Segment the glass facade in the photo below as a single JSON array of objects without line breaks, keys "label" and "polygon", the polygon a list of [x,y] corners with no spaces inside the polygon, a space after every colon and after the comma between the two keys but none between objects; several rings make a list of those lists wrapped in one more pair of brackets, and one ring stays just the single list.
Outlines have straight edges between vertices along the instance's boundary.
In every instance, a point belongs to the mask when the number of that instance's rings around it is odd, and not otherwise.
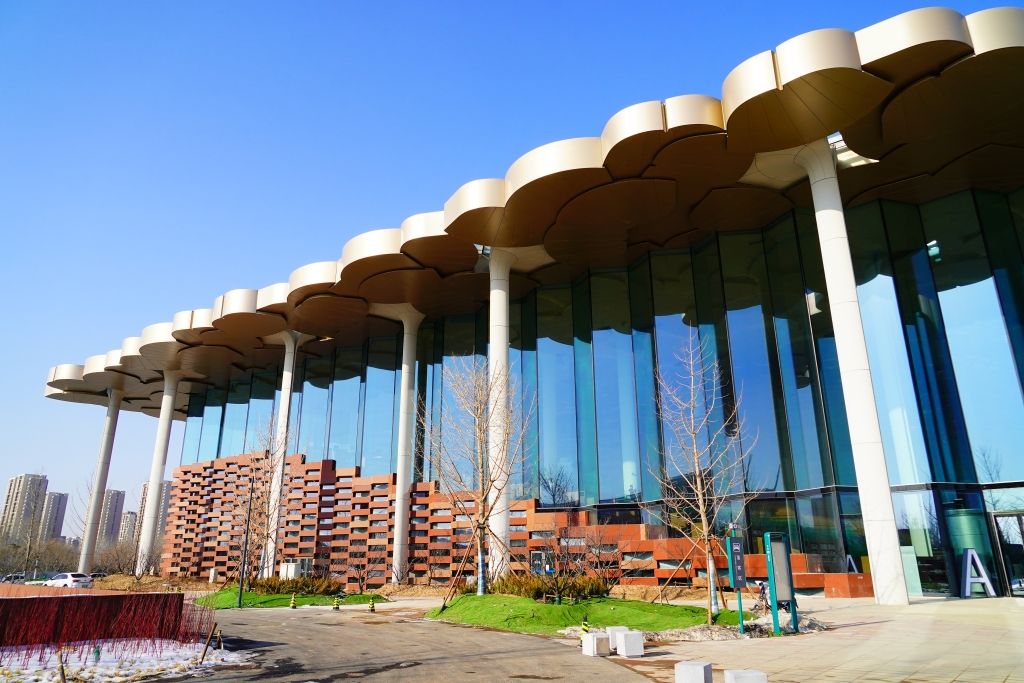
[{"label": "glass facade", "polygon": [[[826,571],[864,565],[866,551],[832,321],[813,214],[798,209],[755,231],[721,233],[685,248],[653,251],[625,268],[594,270],[571,281],[539,286],[510,307],[510,365],[515,388],[514,409],[527,420],[523,465],[513,478],[514,493],[550,507],[597,506],[614,517],[660,497],[658,475],[664,454],[679,446],[669,426],[658,421],[658,396],[663,384],[685,386],[689,379],[679,353],[694,348],[718,370],[709,435],[722,427],[751,452],[745,486],[762,494],[745,510],[743,522],[753,544],[764,531],[787,531],[796,550],[819,556]],[[956,556],[970,546],[995,570],[999,560],[987,516],[1019,499],[992,493],[1024,487],[1024,458],[1017,449],[1024,443],[1024,195],[966,191],[919,205],[876,200],[847,210],[847,223],[879,418],[908,580],[921,592],[955,587]],[[363,345],[300,358],[290,433],[294,451],[373,474],[391,471],[395,461],[400,336],[372,338]],[[464,363],[485,360],[487,309],[423,323],[419,333],[415,382],[420,420],[415,436],[415,478],[431,480],[430,455],[456,430],[443,406],[454,400],[445,380]],[[182,463],[257,449],[274,416],[276,369],[238,375],[226,388],[195,392],[189,397]],[[737,420],[722,424],[738,405]]]}]

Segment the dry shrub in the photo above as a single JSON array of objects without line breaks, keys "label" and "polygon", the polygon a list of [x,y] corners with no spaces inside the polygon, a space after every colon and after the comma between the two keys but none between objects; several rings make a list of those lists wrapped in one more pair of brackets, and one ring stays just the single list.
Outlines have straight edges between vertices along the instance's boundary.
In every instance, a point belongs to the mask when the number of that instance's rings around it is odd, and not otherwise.
[{"label": "dry shrub", "polygon": [[301,577],[290,579],[282,579],[277,576],[253,580],[251,587],[254,592],[265,595],[278,594],[332,595],[345,591],[342,584],[329,578],[307,577]]},{"label": "dry shrub", "polygon": [[[508,573],[497,579],[491,586],[491,592],[526,597],[536,600],[542,600],[545,595],[553,594],[550,581],[544,577],[533,574],[524,574]],[[563,588],[562,593],[563,597],[571,599],[581,599],[606,596],[609,591],[609,584],[603,577],[594,575],[560,577]]]}]

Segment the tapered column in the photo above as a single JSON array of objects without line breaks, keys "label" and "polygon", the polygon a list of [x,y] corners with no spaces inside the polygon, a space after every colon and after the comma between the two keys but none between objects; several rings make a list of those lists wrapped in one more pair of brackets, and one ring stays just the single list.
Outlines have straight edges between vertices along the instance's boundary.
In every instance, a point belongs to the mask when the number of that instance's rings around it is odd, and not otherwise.
[{"label": "tapered column", "polygon": [[489,572],[492,577],[500,576],[509,569],[509,507],[508,502],[509,446],[511,422],[509,388],[509,281],[511,268],[516,259],[508,250],[492,249],[489,260],[490,289],[488,374],[490,389],[488,393],[488,462],[492,483],[489,500],[492,511],[489,522]]},{"label": "tapered column", "polygon": [[88,574],[91,570],[95,552],[104,493],[106,489],[110,462],[123,393],[120,388],[111,388],[108,393],[108,405],[103,427],[93,484],[88,507],[77,572]]},{"label": "tapered column", "polygon": [[806,171],[810,181],[829,304],[831,309],[840,373],[846,408],[872,578],[876,600],[880,604],[892,605],[907,604],[908,599],[875,398],[836,168],[832,149],[825,139],[794,150],[794,161]]},{"label": "tapered column", "polygon": [[400,382],[399,410],[397,432],[395,517],[391,564],[391,582],[398,584],[407,576],[408,563],[410,503],[415,427],[415,369],[418,329],[424,315],[409,304],[373,304],[370,310],[371,314],[401,321],[403,326],[402,361]]},{"label": "tapered column", "polygon": [[163,389],[151,467],[146,504],[143,515],[135,574],[140,575],[148,571],[152,565],[156,564],[159,558],[153,557],[158,535],[164,531],[158,528],[160,501],[161,497],[157,493],[164,478],[168,448],[178,384],[181,372],[176,371],[163,371]]},{"label": "tapered column", "polygon": [[273,464],[273,476],[268,504],[268,522],[262,558],[261,576],[265,578],[273,576],[275,572],[277,543],[280,521],[281,501],[289,432],[290,407],[293,391],[295,368],[298,346],[309,337],[288,329],[267,340],[284,344],[284,357],[282,363],[279,404],[276,408],[276,419],[271,446],[268,450]]}]

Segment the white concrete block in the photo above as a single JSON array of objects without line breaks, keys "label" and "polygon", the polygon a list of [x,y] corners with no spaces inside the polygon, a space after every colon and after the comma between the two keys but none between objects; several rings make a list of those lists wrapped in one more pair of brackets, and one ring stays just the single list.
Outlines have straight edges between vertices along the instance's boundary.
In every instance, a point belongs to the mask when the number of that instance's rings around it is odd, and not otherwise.
[{"label": "white concrete block", "polygon": [[609,638],[607,633],[599,632],[583,633],[582,640],[582,649],[584,655],[601,657],[608,656],[610,652]]},{"label": "white concrete block", "polygon": [[763,672],[755,670],[725,670],[724,675],[725,683],[768,683],[768,675]]},{"label": "white concrete block", "polygon": [[617,655],[627,657],[644,657],[644,634],[640,631],[627,631],[618,635],[618,642]]},{"label": "white concrete block", "polygon": [[676,663],[674,668],[675,674],[674,683],[712,683],[712,663],[695,661],[683,661]]},{"label": "white concrete block", "polygon": [[613,652],[617,652],[619,643],[618,637],[620,633],[628,632],[629,631],[628,627],[620,626],[610,626],[605,629],[609,637],[610,647]]}]

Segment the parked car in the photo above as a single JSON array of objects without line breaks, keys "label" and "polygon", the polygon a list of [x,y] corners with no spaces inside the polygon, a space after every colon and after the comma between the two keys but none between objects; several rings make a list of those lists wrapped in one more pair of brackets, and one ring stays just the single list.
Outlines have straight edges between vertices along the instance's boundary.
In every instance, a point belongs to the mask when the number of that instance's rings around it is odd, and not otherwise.
[{"label": "parked car", "polygon": [[25,575],[22,573],[12,573],[4,576],[0,579],[0,583],[19,583],[25,581]]},{"label": "parked car", "polygon": [[95,580],[95,579],[104,578],[108,576],[108,574],[104,572],[93,572],[89,574],[90,577]]},{"label": "parked car", "polygon": [[82,573],[61,573],[55,575],[43,585],[54,587],[91,588],[93,581],[89,575]]}]

